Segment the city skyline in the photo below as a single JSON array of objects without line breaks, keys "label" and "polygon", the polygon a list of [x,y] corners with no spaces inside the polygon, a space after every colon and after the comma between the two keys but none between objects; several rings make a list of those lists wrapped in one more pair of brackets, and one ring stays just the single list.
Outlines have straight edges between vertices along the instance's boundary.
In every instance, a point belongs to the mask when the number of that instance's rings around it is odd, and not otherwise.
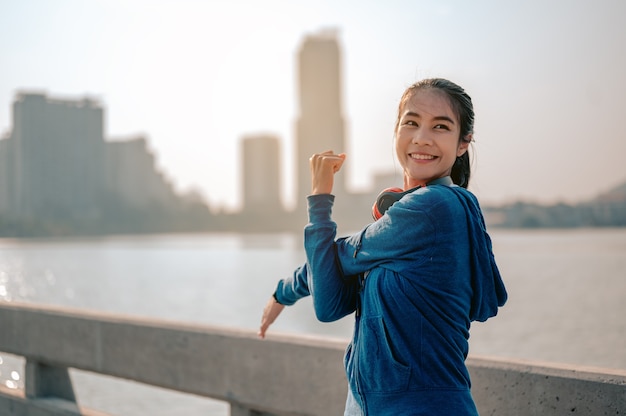
[{"label": "city skyline", "polygon": [[12,106],[13,124],[10,134],[0,141],[0,219],[4,234],[43,234],[102,233],[118,231],[138,231],[188,226],[194,217],[199,228],[203,221],[197,221],[197,204],[191,196],[176,195],[167,178],[155,168],[154,159],[144,138],[138,137],[114,141],[106,140],[103,130],[104,108],[96,101],[87,98],[75,100],[59,99],[36,93],[19,93]]},{"label": "city skyline", "polygon": [[[473,97],[477,112],[474,176],[471,188],[484,203],[507,202],[517,199],[551,203],[557,201],[576,202],[588,199],[626,180],[621,158],[626,149],[623,133],[616,126],[624,108],[619,99],[626,91],[625,34],[621,21],[626,5],[617,1],[583,2],[525,2],[521,4],[443,2],[320,2],[295,5],[242,2],[93,2],[59,1],[27,1],[18,3],[0,2],[0,21],[4,68],[0,86],[0,133],[10,128],[9,107],[16,90],[42,90],[53,96],[80,97],[90,95],[100,99],[108,110],[105,127],[107,137],[145,136],[149,141],[159,167],[172,178],[178,190],[199,189],[212,206],[239,209],[241,173],[238,149],[242,136],[267,133],[279,137],[282,151],[282,192],[287,204],[295,204],[295,177],[294,138],[297,119],[295,55],[305,36],[329,27],[338,29],[342,54],[343,102],[348,159],[344,175],[348,185],[356,191],[372,184],[374,174],[395,169],[391,137],[398,98],[408,84],[425,76],[444,76],[460,83]],[[278,7],[281,13],[265,13]]]},{"label": "city skyline", "polygon": [[[126,232],[142,232],[193,230],[279,231],[300,229],[306,218],[306,205],[300,202],[293,211],[285,207],[280,194],[280,151],[279,138],[271,135],[251,135],[241,139],[242,182],[240,188],[244,203],[239,211],[220,213],[196,195],[176,195],[166,173],[157,169],[145,138],[111,140],[105,136],[103,127],[106,110],[100,103],[88,97],[68,100],[31,92],[17,94],[12,107],[13,124],[9,135],[0,142],[0,220],[14,233],[106,233],[122,229]],[[297,64],[299,76],[298,99],[300,114],[297,126],[296,148],[301,161],[321,146],[341,151],[345,148],[344,125],[341,110],[341,57],[336,32],[324,32],[304,39]],[[358,227],[370,220],[366,210],[356,213],[353,207],[371,203],[375,195],[349,193],[341,181],[337,181],[334,191],[339,200],[334,208],[335,218],[351,227]],[[308,162],[296,166],[299,199],[304,201],[309,192],[310,176]]]}]

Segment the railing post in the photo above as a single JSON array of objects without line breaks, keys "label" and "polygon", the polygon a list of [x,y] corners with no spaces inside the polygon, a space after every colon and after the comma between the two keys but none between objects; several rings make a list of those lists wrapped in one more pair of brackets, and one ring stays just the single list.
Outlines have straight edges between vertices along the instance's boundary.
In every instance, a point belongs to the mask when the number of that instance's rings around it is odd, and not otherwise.
[{"label": "railing post", "polygon": [[29,359],[27,358],[25,368],[25,393],[26,397],[32,399],[46,397],[54,397],[64,399],[72,402],[76,402],[76,398],[69,373],[67,368],[53,366]]}]

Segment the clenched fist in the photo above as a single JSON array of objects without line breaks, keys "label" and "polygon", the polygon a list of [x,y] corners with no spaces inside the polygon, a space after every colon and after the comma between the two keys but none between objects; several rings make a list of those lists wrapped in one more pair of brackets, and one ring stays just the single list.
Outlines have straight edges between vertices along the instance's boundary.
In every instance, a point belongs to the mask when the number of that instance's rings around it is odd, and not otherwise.
[{"label": "clenched fist", "polygon": [[334,181],[334,174],[340,170],[345,160],[346,156],[344,153],[336,154],[332,151],[326,151],[326,152],[315,154],[309,160],[310,164],[312,187],[312,195],[321,194],[328,194],[332,193]]}]

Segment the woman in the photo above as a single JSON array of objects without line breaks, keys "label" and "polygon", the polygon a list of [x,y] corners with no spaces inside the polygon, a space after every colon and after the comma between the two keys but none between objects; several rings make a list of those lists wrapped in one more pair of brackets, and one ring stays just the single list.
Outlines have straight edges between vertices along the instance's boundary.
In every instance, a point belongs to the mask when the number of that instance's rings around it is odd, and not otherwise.
[{"label": "woman", "polygon": [[483,321],[497,314],[498,307],[505,303],[507,295],[492,253],[491,241],[485,229],[484,220],[475,196],[466,190],[470,176],[468,148],[472,140],[474,115],[471,99],[461,87],[445,79],[426,79],[406,89],[400,101],[395,129],[396,156],[403,170],[405,195],[391,206],[379,219],[352,236],[336,239],[336,225],[331,218],[333,177],[345,161],[345,155],[328,152],[313,155],[310,161],[312,177],[312,193],[308,198],[310,223],[305,227],[305,247],[307,262],[290,277],[280,281],[276,291],[265,308],[259,333],[261,337],[285,306],[311,294],[316,314],[321,321],[333,321],[355,312],[356,322],[352,341],[346,352],[344,362],[350,387],[344,415],[478,415],[470,391],[470,378],[465,364],[471,320]]}]

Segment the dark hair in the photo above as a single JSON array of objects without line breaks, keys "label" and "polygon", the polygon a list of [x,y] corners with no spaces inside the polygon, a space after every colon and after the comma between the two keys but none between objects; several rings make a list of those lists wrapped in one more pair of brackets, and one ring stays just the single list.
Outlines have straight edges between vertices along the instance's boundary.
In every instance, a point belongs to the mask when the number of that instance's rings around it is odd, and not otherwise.
[{"label": "dark hair", "polygon": [[[459,141],[472,142],[468,136],[473,133],[474,123],[474,112],[471,97],[465,92],[463,88],[448,80],[439,78],[432,78],[419,81],[407,88],[401,98],[398,110],[398,117],[396,123],[395,130],[396,132],[400,121],[401,113],[407,101],[418,91],[424,89],[436,89],[444,93],[448,100],[460,123],[460,134]],[[457,157],[452,169],[451,178],[454,183],[464,188],[468,187],[471,174],[470,164],[469,149],[462,156]]]}]

